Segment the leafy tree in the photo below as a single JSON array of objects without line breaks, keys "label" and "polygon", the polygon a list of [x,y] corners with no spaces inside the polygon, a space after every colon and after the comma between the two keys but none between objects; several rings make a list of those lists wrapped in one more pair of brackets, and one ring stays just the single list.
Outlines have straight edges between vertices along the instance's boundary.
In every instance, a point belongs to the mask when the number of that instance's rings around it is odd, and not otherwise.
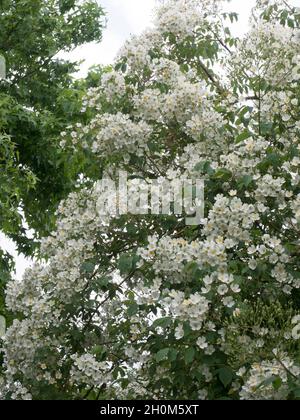
[{"label": "leafy tree", "polygon": [[[75,83],[72,76],[77,69],[78,64],[58,58],[58,53],[71,50],[85,43],[93,41],[100,41],[104,22],[102,9],[95,1],[45,0],[0,0],[0,55],[6,67],[6,77],[0,79],[0,230],[15,241],[19,250],[27,255],[32,255],[36,242],[27,239],[23,221],[23,214],[30,228],[34,229],[36,239],[49,233],[53,227],[54,215],[58,202],[72,190],[81,166],[59,148],[60,132],[69,124],[81,120],[80,105],[83,84]],[[0,257],[0,283],[5,283],[7,262]],[[3,310],[0,297],[0,312]]]},{"label": "leafy tree", "polygon": [[[99,167],[99,180],[94,182],[96,172],[83,174],[80,184],[59,207],[57,229],[42,244],[42,254],[49,262],[33,266],[20,283],[8,282],[6,304],[17,316],[6,334],[4,345],[5,368],[2,399],[112,399],[116,398],[203,399],[299,399],[300,355],[299,350],[300,328],[299,287],[300,158],[299,93],[300,68],[299,11],[285,1],[259,0],[252,14],[251,29],[243,39],[233,38],[228,25],[237,15],[222,13],[222,2],[197,0],[166,0],[158,10],[154,28],[126,43],[113,69],[105,71],[98,86],[90,89],[82,104],[87,123],[76,124],[62,134],[61,148],[75,157],[86,154],[92,168]],[[140,200],[141,189],[164,176],[170,180],[205,179],[205,217],[202,225],[187,226],[185,215],[155,215],[142,208],[139,215],[121,206],[120,214],[115,214],[116,201],[122,201],[127,186],[130,206]],[[100,179],[123,184],[123,193],[116,197]]]},{"label": "leafy tree", "polygon": [[78,64],[57,58],[58,53],[71,50],[85,43],[101,40],[103,25],[103,10],[94,0],[84,2],[65,0],[26,0],[18,1],[2,0],[0,4],[0,52],[6,60],[6,80],[1,80],[0,88],[1,112],[1,129],[3,134],[10,136],[15,152],[16,164],[31,171],[35,179],[35,189],[22,189],[22,206],[29,224],[37,233],[49,231],[49,218],[58,201],[69,191],[74,182],[74,169],[63,153],[58,150],[59,134],[66,125],[80,118],[78,103],[81,93],[74,86],[72,75],[77,69]]}]

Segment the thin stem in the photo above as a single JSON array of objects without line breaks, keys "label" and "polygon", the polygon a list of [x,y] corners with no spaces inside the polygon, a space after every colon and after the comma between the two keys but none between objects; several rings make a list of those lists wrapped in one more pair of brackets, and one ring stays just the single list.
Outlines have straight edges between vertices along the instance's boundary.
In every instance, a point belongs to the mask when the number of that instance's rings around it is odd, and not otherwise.
[{"label": "thin stem", "polygon": [[272,353],[276,360],[284,369],[287,373],[297,380],[299,379],[296,375],[291,372],[284,364],[277,356],[272,350]]},{"label": "thin stem", "polygon": [[283,2],[286,6],[291,12],[294,12],[294,9],[289,5],[287,1],[283,0]]},{"label": "thin stem", "polygon": [[215,85],[217,89],[220,94],[224,94],[225,92],[225,90],[224,89],[216,79],[214,76],[208,69],[200,59],[199,58],[198,63],[201,69],[205,74],[210,81]]}]

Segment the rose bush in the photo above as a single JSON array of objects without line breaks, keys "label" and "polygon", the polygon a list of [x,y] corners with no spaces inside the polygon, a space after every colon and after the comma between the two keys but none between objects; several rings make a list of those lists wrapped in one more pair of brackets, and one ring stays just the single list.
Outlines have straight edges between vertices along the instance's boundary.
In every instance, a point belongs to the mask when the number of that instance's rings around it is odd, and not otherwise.
[{"label": "rose bush", "polygon": [[154,28],[129,40],[120,51],[113,69],[104,72],[101,84],[87,93],[82,110],[89,122],[85,125],[78,124],[62,133],[61,147],[87,156],[92,165],[99,168],[99,179],[107,175],[116,180],[119,169],[127,171],[132,179],[155,179],[165,176],[170,179],[203,178],[205,182],[205,218],[201,226],[186,226],[184,217],[153,215],[113,215],[110,211],[100,217],[96,206],[102,191],[100,183],[83,174],[77,189],[59,207],[56,231],[42,242],[42,254],[46,260],[29,269],[21,282],[11,281],[8,286],[6,302],[16,319],[5,335],[3,345],[5,369],[1,390],[2,399],[135,399],[140,398],[175,399],[296,399],[300,397],[300,304],[299,230],[300,216],[300,125],[299,121],[300,39],[300,11],[281,0],[259,0],[253,12],[250,31],[241,39],[231,36],[230,23],[237,19],[236,13],[222,13],[222,1],[167,0],[157,9]]}]

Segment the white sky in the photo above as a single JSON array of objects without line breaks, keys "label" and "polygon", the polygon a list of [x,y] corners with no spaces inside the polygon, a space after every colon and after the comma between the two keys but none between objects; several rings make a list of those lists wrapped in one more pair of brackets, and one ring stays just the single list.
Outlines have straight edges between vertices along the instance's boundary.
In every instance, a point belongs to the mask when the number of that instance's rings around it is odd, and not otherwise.
[{"label": "white sky", "polygon": [[[79,76],[86,75],[88,68],[96,64],[110,64],[114,59],[119,49],[127,38],[132,34],[139,34],[147,27],[151,25],[153,14],[153,9],[156,4],[156,0],[99,0],[100,4],[105,8],[107,15],[108,22],[101,44],[94,43],[77,49],[72,53],[62,55],[66,58],[70,58],[78,61],[83,60]],[[230,11],[234,11],[238,13],[240,17],[238,25],[234,28],[234,32],[238,35],[243,34],[247,29],[249,16],[251,9],[255,3],[255,0],[231,0],[227,7]],[[17,254],[13,243],[9,241],[0,232],[0,246],[12,254],[16,259],[16,277],[21,278],[25,268],[29,266],[30,262],[23,257]],[[300,0],[293,0],[290,3],[300,8]]]},{"label": "white sky", "polygon": [[[85,60],[81,67],[80,75],[86,75],[88,68],[95,64],[111,64],[120,48],[126,39],[132,34],[138,34],[151,25],[153,16],[153,10],[158,3],[156,0],[98,0],[99,2],[106,11],[108,20],[106,29],[104,33],[102,42],[99,44],[94,43],[84,47],[80,47],[70,54],[63,56],[78,60]],[[240,21],[236,28],[237,35],[243,33],[247,28],[248,19],[251,9],[255,3],[255,0],[231,0],[227,7],[228,10],[237,12],[240,16]],[[300,0],[296,1],[300,4]]]}]

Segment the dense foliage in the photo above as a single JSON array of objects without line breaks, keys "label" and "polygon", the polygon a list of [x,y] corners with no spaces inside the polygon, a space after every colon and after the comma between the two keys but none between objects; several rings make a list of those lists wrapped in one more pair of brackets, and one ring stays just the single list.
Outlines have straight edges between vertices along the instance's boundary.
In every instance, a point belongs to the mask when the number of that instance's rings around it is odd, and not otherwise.
[{"label": "dense foliage", "polygon": [[8,286],[6,304],[17,317],[4,338],[5,371],[1,390],[3,399],[107,399],[113,398],[206,399],[298,399],[300,395],[300,297],[299,236],[300,208],[300,127],[299,120],[300,40],[300,12],[282,0],[258,0],[252,14],[251,27],[244,39],[234,38],[228,28],[237,15],[222,13],[222,1],[202,0],[166,0],[157,11],[154,28],[128,41],[120,52],[113,70],[105,72],[98,87],[89,90],[81,109],[88,120],[62,132],[61,148],[75,156],[86,152],[92,167],[99,167],[99,177],[108,176],[117,181],[119,170],[127,171],[131,180],[142,179],[148,181],[166,176],[170,179],[205,178],[205,220],[201,226],[186,226],[184,217],[127,214],[114,217],[112,209],[102,216],[96,209],[103,197],[100,181],[93,183],[88,172],[81,179],[81,185],[59,206],[57,228],[42,244],[42,253],[48,264],[37,264],[27,271],[22,282],[11,281]]},{"label": "dense foliage", "polygon": [[[24,182],[25,188],[17,186],[22,198],[16,201],[17,205],[21,205],[26,215],[27,222],[35,229],[36,233],[49,232],[47,225],[51,210],[71,189],[74,181],[69,163],[58,147],[60,131],[68,124],[80,117],[80,107],[78,103],[81,93],[74,85],[72,77],[78,64],[57,58],[57,53],[64,51],[68,51],[87,42],[100,41],[103,27],[103,11],[94,0],[82,2],[70,0],[24,0],[20,1],[2,0],[0,4],[0,54],[4,57],[6,64],[6,78],[0,81],[0,127],[3,138],[1,142],[1,164],[10,165],[7,159],[8,148],[14,154],[14,169],[21,168],[20,178],[23,178],[23,171],[27,171],[34,180],[35,189],[30,189],[30,182]],[[8,233],[14,232],[15,219],[8,225],[10,218],[1,216],[1,229]],[[15,196],[14,188],[8,187],[11,197]],[[12,144],[7,144],[8,135]],[[6,172],[1,169],[1,174]],[[6,183],[2,184],[6,189]],[[5,202],[1,198],[1,204]],[[10,207],[15,209],[16,205]]]},{"label": "dense foliage", "polygon": [[[54,225],[54,212],[60,200],[71,191],[80,171],[77,163],[59,148],[59,138],[61,130],[69,124],[81,120],[80,104],[84,83],[74,82],[72,76],[77,67],[76,63],[59,59],[57,53],[64,51],[68,51],[87,42],[100,41],[104,22],[102,8],[93,0],[84,2],[65,0],[0,0],[0,64],[1,68],[0,91],[0,230],[14,240],[19,250],[28,255],[33,255],[36,242],[27,238],[24,217],[37,238],[49,234]],[[11,271],[8,255],[4,258],[0,250],[0,316],[3,310],[2,299],[2,289]],[[4,70],[4,63],[6,68],[6,78]]]}]

